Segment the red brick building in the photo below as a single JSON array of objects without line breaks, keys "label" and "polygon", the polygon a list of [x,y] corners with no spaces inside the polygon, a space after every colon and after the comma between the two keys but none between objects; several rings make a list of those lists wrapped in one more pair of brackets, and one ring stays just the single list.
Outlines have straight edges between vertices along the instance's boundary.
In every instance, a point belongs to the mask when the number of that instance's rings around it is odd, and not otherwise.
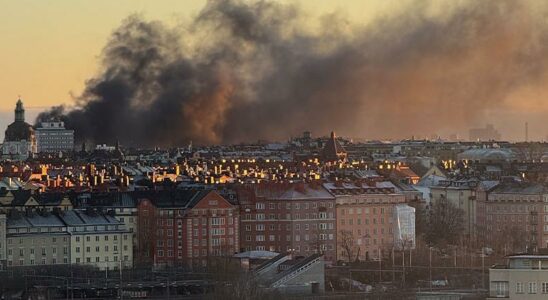
[{"label": "red brick building", "polygon": [[240,233],[241,251],[262,250],[281,252],[291,251],[298,255],[308,256],[314,253],[323,253],[326,262],[336,262],[336,218],[335,197],[328,192],[320,183],[297,183],[293,184],[281,183],[272,183],[241,187],[238,192],[240,208],[241,224]]},{"label": "red brick building", "polygon": [[231,256],[239,250],[240,246],[238,233],[239,229],[239,220],[237,206],[231,203],[214,191],[163,191],[144,196],[140,200],[138,207],[139,225],[139,243],[136,261],[143,263],[151,263],[157,266],[206,266],[211,259],[227,256]]}]

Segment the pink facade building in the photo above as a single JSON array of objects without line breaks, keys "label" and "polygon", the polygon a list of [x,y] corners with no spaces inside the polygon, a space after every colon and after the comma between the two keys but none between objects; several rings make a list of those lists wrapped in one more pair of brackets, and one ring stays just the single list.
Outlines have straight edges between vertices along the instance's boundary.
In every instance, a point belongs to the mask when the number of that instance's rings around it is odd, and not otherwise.
[{"label": "pink facade building", "polygon": [[[396,206],[406,204],[405,195],[396,191],[395,187],[388,182],[355,183],[338,181],[333,183],[327,183],[323,186],[336,197],[337,219],[337,260],[352,261],[356,259],[363,260],[377,259],[388,255],[395,245],[395,236],[400,230],[396,221],[397,215]],[[405,247],[414,246],[414,212],[412,216],[413,227],[412,236],[405,236],[404,241],[409,244]]]}]

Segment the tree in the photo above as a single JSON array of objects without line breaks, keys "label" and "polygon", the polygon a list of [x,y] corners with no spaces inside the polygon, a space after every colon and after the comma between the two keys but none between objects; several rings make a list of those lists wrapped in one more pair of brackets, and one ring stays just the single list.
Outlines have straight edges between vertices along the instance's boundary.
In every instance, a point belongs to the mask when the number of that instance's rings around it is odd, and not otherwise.
[{"label": "tree", "polygon": [[[341,230],[338,235],[339,243],[340,246],[347,258],[348,262],[349,262],[353,261],[353,257],[355,241],[354,236],[352,231],[348,230]],[[358,250],[359,252],[359,247]]]},{"label": "tree", "polygon": [[464,230],[464,211],[456,206],[447,199],[443,198],[433,203],[431,208],[428,213],[427,224],[425,235],[425,239],[428,244],[432,246],[436,246],[440,248],[448,244],[453,245],[457,244],[460,236]]},{"label": "tree", "polygon": [[524,227],[519,227],[515,225],[503,225],[502,228],[498,228],[489,233],[489,237],[490,245],[499,253],[505,255],[511,253],[524,251],[528,241],[528,235]]}]

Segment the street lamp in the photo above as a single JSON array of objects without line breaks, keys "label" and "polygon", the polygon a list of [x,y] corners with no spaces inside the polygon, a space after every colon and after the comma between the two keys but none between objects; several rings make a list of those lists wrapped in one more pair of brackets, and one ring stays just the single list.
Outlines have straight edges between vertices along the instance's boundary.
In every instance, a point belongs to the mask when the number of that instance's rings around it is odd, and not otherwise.
[{"label": "street lamp", "polygon": [[429,281],[430,291],[432,291],[432,249],[434,248],[430,247],[429,248]]}]

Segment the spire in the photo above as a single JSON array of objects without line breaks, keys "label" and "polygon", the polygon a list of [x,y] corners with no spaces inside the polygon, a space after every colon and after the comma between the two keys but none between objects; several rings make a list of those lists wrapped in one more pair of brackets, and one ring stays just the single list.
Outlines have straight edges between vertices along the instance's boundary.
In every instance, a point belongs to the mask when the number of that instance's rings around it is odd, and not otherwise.
[{"label": "spire", "polygon": [[19,121],[24,122],[25,120],[25,111],[23,105],[23,103],[20,98],[19,98],[16,105],[15,112],[15,121]]}]

